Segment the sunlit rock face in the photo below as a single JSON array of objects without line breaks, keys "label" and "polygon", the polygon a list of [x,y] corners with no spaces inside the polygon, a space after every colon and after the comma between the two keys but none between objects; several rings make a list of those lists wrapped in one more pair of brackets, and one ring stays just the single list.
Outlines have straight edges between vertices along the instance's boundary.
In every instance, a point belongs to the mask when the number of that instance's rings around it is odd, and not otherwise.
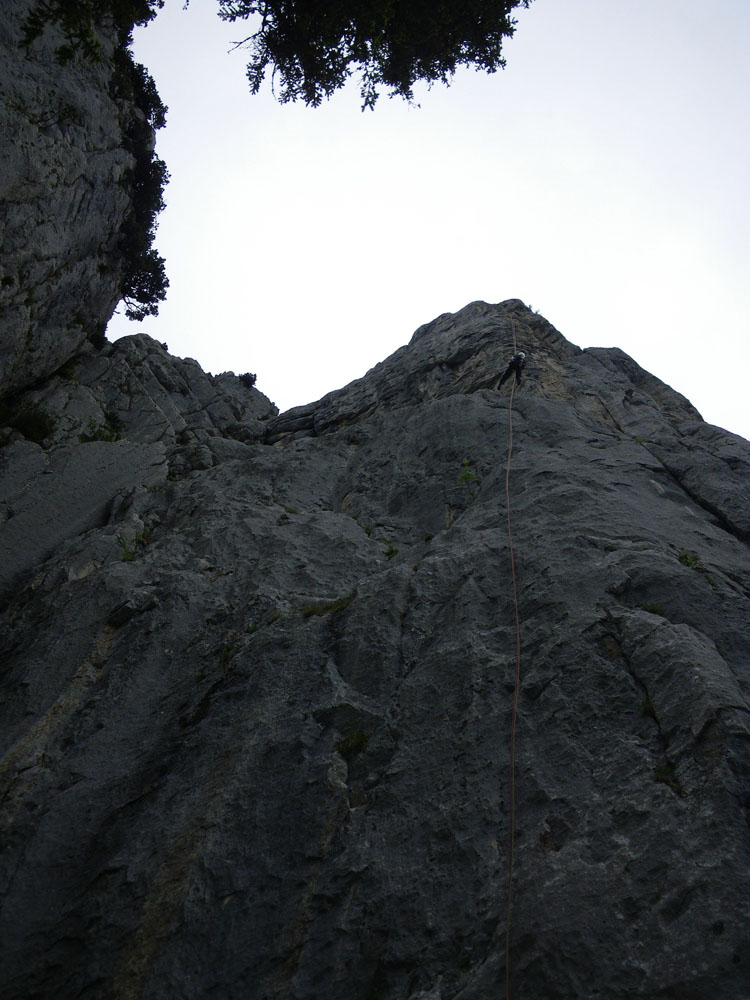
[{"label": "sunlit rock face", "polygon": [[113,33],[100,29],[101,62],[77,58],[61,67],[54,56],[63,36],[50,28],[27,49],[21,47],[23,21],[32,5],[30,0],[4,0],[0,20],[0,396],[49,375],[91,339],[101,336],[119,297],[121,226],[132,206],[133,155],[124,147],[124,128],[137,111],[129,101],[112,96],[118,91],[112,59],[116,41]]},{"label": "sunlit rock face", "polygon": [[0,452],[0,539],[6,563],[0,625],[2,893],[1,997],[234,998],[483,1000],[504,995],[509,829],[509,755],[516,640],[505,494],[512,385],[495,388],[516,342],[529,361],[512,403],[513,449],[508,483],[520,612],[521,672],[515,771],[516,831],[510,953],[513,998],[746,998],[750,978],[748,522],[749,443],[703,422],[691,404],[617,350],[579,350],[516,299],[497,305],[476,303],[421,328],[409,344],[345,389],[281,415],[259,391],[229,374],[214,379],[146,337],[127,338],[38,385],[27,397],[50,418],[39,443],[11,429]]}]

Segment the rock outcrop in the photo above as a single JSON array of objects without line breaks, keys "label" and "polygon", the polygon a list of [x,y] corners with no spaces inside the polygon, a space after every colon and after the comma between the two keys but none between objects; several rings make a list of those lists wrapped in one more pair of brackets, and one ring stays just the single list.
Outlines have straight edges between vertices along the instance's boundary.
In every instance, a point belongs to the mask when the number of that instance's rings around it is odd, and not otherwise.
[{"label": "rock outcrop", "polygon": [[18,404],[47,417],[37,444],[13,429],[0,453],[4,601],[0,626],[1,998],[233,998],[482,1000],[503,995],[509,827],[509,749],[516,646],[505,489],[510,389],[495,390],[515,335],[530,363],[513,403],[514,444],[509,490],[518,583],[522,650],[515,783],[517,821],[510,947],[513,998],[746,998],[750,975],[750,642],[747,632],[750,444],[704,422],[689,403],[618,350],[578,350],[541,317],[514,300],[493,306],[478,302],[419,329],[410,344],[345,389],[281,415],[261,393],[230,375],[211,378],[144,336],[125,339],[36,387]]},{"label": "rock outcrop", "polygon": [[162,346],[143,334],[122,339],[96,355],[71,362],[37,389],[27,391],[16,405],[19,427],[43,428],[34,442],[12,427],[0,432],[0,443],[6,443],[0,459],[6,470],[0,508],[5,558],[0,568],[0,596],[9,592],[36,565],[72,536],[102,524],[120,495],[136,487],[155,488],[194,469],[211,468],[215,462],[245,453],[240,443],[263,438],[265,420],[279,412],[264,396],[229,373],[216,378],[206,375],[195,361],[171,358]]},{"label": "rock outcrop", "polygon": [[31,0],[5,0],[0,19],[0,261],[0,397],[50,375],[75,354],[91,349],[89,341],[102,341],[105,328],[122,293],[123,226],[133,213],[135,157],[128,135],[137,119],[139,133],[150,129],[127,87],[120,84],[114,57],[121,45],[114,27],[100,26],[97,37],[101,48],[99,61],[76,58],[62,67],[54,56],[63,36],[51,27],[27,49],[22,47],[23,24],[32,6]]}]

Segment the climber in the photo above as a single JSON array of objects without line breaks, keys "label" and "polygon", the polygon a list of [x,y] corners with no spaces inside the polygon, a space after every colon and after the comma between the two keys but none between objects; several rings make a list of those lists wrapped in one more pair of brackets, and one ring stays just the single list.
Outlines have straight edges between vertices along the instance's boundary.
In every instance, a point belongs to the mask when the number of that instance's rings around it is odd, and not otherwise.
[{"label": "climber", "polygon": [[515,386],[520,385],[522,371],[526,364],[526,357],[525,353],[521,351],[513,355],[498,385],[498,391],[511,375],[515,372]]}]

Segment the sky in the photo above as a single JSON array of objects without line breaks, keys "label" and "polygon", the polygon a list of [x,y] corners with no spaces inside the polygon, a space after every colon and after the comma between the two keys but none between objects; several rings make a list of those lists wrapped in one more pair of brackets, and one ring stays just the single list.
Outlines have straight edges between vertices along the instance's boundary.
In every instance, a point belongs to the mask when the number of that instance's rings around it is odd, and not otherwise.
[{"label": "sky", "polygon": [[750,193],[750,2],[744,0],[631,0],[537,0],[517,13],[518,31],[505,45],[506,69],[493,74],[461,69],[450,87],[416,88],[417,107],[383,95],[373,111],[363,112],[356,80],[319,108],[277,103],[269,83],[254,97],[245,81],[246,52],[230,48],[251,26],[219,21],[215,0],[168,0],[154,22],[135,33],[134,56],[150,70],[169,113],[156,145],[171,174],[155,245],[166,260],[171,289],[157,316],[134,324],[118,313],[108,326],[109,339],[142,331],[167,344],[172,355],[195,358],[207,372],[255,372],[258,386],[281,410],[312,401],[354,380],[408,341],[416,327],[478,299],[493,303],[520,297],[577,346],[618,347],[690,400],[707,420],[750,439]]}]

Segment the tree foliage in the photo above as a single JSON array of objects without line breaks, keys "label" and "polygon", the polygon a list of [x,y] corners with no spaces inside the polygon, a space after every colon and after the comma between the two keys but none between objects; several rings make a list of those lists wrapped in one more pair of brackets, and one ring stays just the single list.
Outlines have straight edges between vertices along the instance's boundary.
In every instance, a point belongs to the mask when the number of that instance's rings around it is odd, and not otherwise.
[{"label": "tree foliage", "polygon": [[164,5],[164,0],[36,0],[23,23],[22,45],[27,48],[41,35],[47,25],[57,25],[66,41],[56,49],[57,60],[63,64],[70,62],[76,54],[98,60],[100,53],[100,45],[96,35],[96,26],[110,18],[119,33],[123,45],[130,42],[134,25],[146,25]]},{"label": "tree foliage", "polygon": [[258,29],[237,44],[248,47],[251,54],[247,74],[252,93],[257,93],[268,70],[280,81],[279,99],[283,102],[300,99],[314,107],[345,83],[354,72],[360,72],[363,107],[373,107],[382,88],[411,101],[416,81],[448,83],[459,65],[475,66],[491,73],[504,66],[502,42],[513,35],[516,23],[512,15],[515,9],[529,6],[530,0],[219,0],[220,16],[229,22],[259,17]]},{"label": "tree foliage", "polygon": [[139,321],[158,312],[158,304],[165,299],[168,286],[164,260],[154,248],[157,217],[165,206],[163,195],[169,176],[165,162],[155,155],[152,131],[164,126],[167,110],[160,99],[153,80],[143,65],[134,62],[127,47],[122,45],[116,52],[112,88],[114,96],[124,99],[136,107],[141,114],[131,114],[123,123],[123,144],[133,154],[134,166],[129,178],[133,190],[132,208],[121,228],[122,275],[121,288],[127,318]]}]

